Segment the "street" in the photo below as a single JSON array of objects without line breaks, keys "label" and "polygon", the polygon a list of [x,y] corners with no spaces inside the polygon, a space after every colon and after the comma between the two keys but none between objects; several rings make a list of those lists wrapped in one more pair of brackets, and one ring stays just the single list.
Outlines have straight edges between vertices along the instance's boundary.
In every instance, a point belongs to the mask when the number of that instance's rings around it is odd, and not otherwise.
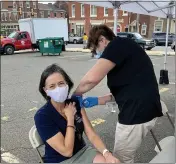
[{"label": "street", "polygon": [[[39,161],[37,154],[30,144],[28,135],[29,131],[34,124],[33,118],[38,108],[40,108],[45,102],[38,90],[39,82],[41,74],[46,67],[51,64],[57,63],[66,70],[73,80],[75,85],[73,90],[77,87],[78,83],[85,74],[95,63],[97,59],[92,59],[90,53],[72,52],[62,52],[60,56],[41,56],[41,54],[37,52],[38,53],[20,53],[10,56],[5,55],[1,56],[1,153],[2,163],[16,163],[20,162],[27,163],[38,163]],[[118,111],[115,113],[111,113],[111,109],[106,106],[98,106],[90,109],[86,109],[88,115],[95,129],[110,150],[113,151],[114,137]],[[169,72],[170,85],[159,85],[161,98],[166,104],[168,108],[170,116],[174,121],[175,105],[175,64],[175,56],[168,56],[168,61],[167,68]],[[141,146],[136,153],[135,162],[138,163],[148,163],[157,154],[154,150],[156,143],[149,132]],[[173,129],[166,116],[161,117],[163,118],[159,118],[154,129],[154,132],[158,140],[160,140],[167,136],[175,135]],[[100,96],[108,93],[108,89],[106,85],[106,77],[101,83],[86,95],[93,96]],[[150,56],[158,80],[159,78],[160,69],[163,69],[164,56]],[[163,47],[156,47],[157,50],[163,49]],[[81,45],[67,45],[70,46],[83,46]]]}]

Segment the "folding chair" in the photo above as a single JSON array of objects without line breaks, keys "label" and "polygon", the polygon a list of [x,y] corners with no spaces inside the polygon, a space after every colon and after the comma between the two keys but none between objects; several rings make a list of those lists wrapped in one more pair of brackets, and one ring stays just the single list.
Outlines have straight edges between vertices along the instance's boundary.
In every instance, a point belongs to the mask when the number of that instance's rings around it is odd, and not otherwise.
[{"label": "folding chair", "polygon": [[36,128],[35,125],[34,125],[29,132],[29,139],[32,146],[36,151],[40,160],[40,163],[44,163],[41,155],[39,151],[39,146],[40,148],[43,144],[44,146],[44,144],[41,138],[38,133]]},{"label": "folding chair", "polygon": [[169,121],[171,124],[174,130],[175,128],[174,123],[172,121],[169,115],[167,106],[166,105],[162,100],[161,103],[162,107],[162,111],[163,115],[166,115],[168,117]]}]

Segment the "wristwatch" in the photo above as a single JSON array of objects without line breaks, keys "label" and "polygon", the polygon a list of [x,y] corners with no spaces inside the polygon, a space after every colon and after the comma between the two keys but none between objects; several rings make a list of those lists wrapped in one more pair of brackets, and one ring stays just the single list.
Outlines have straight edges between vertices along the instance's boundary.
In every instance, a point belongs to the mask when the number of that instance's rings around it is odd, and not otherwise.
[{"label": "wristwatch", "polygon": [[104,157],[105,155],[106,152],[111,152],[109,150],[105,149],[104,149],[102,154],[103,154]]}]

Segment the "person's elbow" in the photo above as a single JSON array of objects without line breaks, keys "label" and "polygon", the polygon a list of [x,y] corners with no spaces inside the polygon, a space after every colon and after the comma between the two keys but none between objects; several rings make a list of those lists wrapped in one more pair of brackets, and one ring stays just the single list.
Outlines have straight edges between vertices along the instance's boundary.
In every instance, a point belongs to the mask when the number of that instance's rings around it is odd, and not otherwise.
[{"label": "person's elbow", "polygon": [[73,156],[73,150],[68,150],[65,154],[64,156],[66,157],[70,157],[69,158]]},{"label": "person's elbow", "polygon": [[59,148],[57,149],[56,147],[56,151],[65,157],[68,157],[69,158],[73,156],[73,149],[65,147],[65,148],[61,150]]},{"label": "person's elbow", "polygon": [[87,80],[88,85],[89,84],[96,85],[101,81],[100,79],[94,76],[91,76],[93,77],[89,77]]}]

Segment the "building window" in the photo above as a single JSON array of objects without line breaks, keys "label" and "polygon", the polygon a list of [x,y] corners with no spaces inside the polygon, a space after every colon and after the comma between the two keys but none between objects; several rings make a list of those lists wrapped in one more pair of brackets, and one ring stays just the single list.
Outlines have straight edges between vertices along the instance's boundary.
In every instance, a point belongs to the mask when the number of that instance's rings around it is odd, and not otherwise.
[{"label": "building window", "polygon": [[37,18],[37,13],[34,13],[34,18]]},{"label": "building window", "polygon": [[30,8],[30,1],[26,1],[26,8]]},{"label": "building window", "polygon": [[55,19],[57,17],[57,13],[55,11],[54,15]]},{"label": "building window", "polygon": [[147,31],[147,25],[143,24],[141,28],[141,35],[146,35]]},{"label": "building window", "polygon": [[27,14],[27,18],[30,18],[31,17],[31,13],[29,11]]},{"label": "building window", "polygon": [[72,17],[75,17],[75,5],[73,3],[72,8]]},{"label": "building window", "polygon": [[60,14],[60,17],[64,17],[62,16],[64,15],[62,11]]},{"label": "building window", "polygon": [[19,1],[19,5],[22,9],[23,7],[23,1]]},{"label": "building window", "polygon": [[4,13],[5,19],[3,20],[7,21],[7,13]]},{"label": "building window", "polygon": [[81,17],[84,17],[85,15],[85,9],[84,4],[81,4]]},{"label": "building window", "polygon": [[162,32],[163,26],[163,20],[155,20],[154,28],[154,32]]},{"label": "building window", "polygon": [[123,15],[121,16],[128,16],[128,12],[127,11],[123,11]]},{"label": "building window", "polygon": [[96,17],[97,15],[97,7],[93,5],[92,4],[90,8],[91,12],[90,10],[90,14],[92,17]]},{"label": "building window", "polygon": [[[1,13],[1,21],[4,21],[5,19],[5,14],[3,13]],[[2,2],[1,1],[1,3],[2,3]]]},{"label": "building window", "polygon": [[33,9],[36,9],[36,2],[33,2]]},{"label": "building window", "polygon": [[104,10],[104,16],[108,16],[108,8],[105,7]]},{"label": "building window", "polygon": [[51,12],[49,10],[48,12],[48,16],[50,19],[51,15]]},{"label": "building window", "polygon": [[76,32],[77,36],[82,37],[84,33],[84,25],[76,25]]},{"label": "building window", "polygon": [[13,1],[13,8],[16,9],[17,7],[17,5],[15,1]]},{"label": "building window", "polygon": [[41,18],[44,18],[44,11],[40,11]]},{"label": "building window", "polygon": [[12,21],[12,16],[10,12],[8,13],[9,21]]}]

